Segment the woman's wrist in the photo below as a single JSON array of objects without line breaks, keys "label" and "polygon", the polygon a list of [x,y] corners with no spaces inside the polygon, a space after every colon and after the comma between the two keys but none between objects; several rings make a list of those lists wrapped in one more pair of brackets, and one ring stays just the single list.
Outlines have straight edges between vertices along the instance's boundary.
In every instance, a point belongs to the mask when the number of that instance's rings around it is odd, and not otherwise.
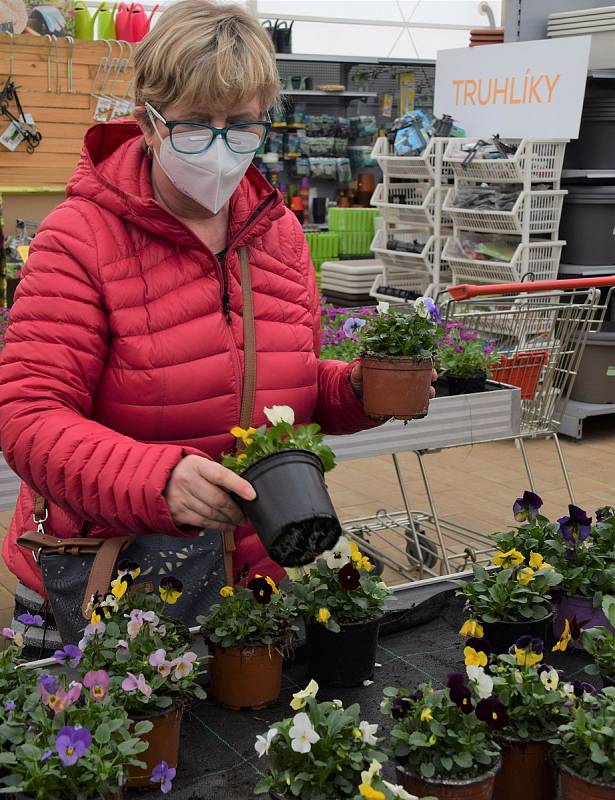
[{"label": "woman's wrist", "polygon": [[355,364],[349,374],[349,382],[354,393],[358,399],[362,399],[363,393],[363,387],[361,366],[359,364]]}]

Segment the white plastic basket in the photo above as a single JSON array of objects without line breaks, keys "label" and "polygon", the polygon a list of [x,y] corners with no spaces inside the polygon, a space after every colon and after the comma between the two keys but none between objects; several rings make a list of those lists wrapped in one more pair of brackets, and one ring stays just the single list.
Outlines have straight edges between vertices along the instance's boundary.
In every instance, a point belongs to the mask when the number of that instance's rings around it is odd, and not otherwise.
[{"label": "white plastic basket", "polygon": [[414,182],[416,183],[402,183],[389,185],[388,196],[385,184],[378,184],[371,199],[371,204],[379,208],[382,218],[389,224],[402,224],[423,227],[431,227],[434,223],[434,213],[436,197],[436,192],[443,191],[433,187],[428,183]]},{"label": "white plastic basket", "polygon": [[519,282],[529,274],[532,280],[553,280],[557,277],[561,252],[565,242],[560,240],[556,241],[541,241],[519,244],[510,262],[487,260],[478,260],[460,257],[452,252],[454,241],[451,237],[446,243],[442,256],[451,269],[455,284],[466,283],[485,284]]},{"label": "white plastic basket", "polygon": [[480,232],[502,233],[522,235],[524,231],[524,223],[529,215],[529,234],[553,233],[558,232],[564,197],[568,193],[564,190],[554,191],[528,191],[520,193],[511,211],[467,209],[455,207],[456,189],[449,189],[443,204],[443,209],[458,228]]},{"label": "white plastic basket", "polygon": [[442,170],[442,176],[436,175],[436,164],[438,147],[443,155],[448,139],[435,137],[430,139],[424,151],[419,156],[399,156],[395,154],[394,148],[385,137],[379,137],[376,142],[372,151],[371,157],[377,161],[385,177],[420,180],[435,180],[441,177],[446,179],[453,177],[451,166],[443,163]]},{"label": "white plastic basket", "polygon": [[[463,148],[467,141],[451,138],[448,143],[443,159],[452,169],[456,177],[467,180],[485,182],[517,182],[522,183],[526,180],[533,182],[555,182],[560,180],[565,149],[568,139],[523,139],[519,142],[516,152],[510,158],[492,159],[475,158],[465,167],[463,163],[468,154]],[[514,143],[519,140],[503,139],[504,143]]]},{"label": "white plastic basket", "polygon": [[387,287],[406,290],[422,295],[426,293],[430,285],[430,276],[409,274],[406,270],[395,268],[389,268],[385,267],[382,274],[377,276],[370,291],[370,295],[376,299],[394,303],[402,303],[407,301],[397,296],[389,294],[385,291],[382,291],[383,287]]},{"label": "white plastic basket", "polygon": [[398,267],[418,274],[425,273],[433,275],[435,246],[435,237],[428,235],[425,230],[409,231],[402,232],[394,231],[390,233],[394,238],[404,242],[412,242],[416,240],[423,245],[422,251],[418,253],[411,253],[387,249],[387,232],[381,229],[377,231],[371,246],[372,251],[386,267]]}]

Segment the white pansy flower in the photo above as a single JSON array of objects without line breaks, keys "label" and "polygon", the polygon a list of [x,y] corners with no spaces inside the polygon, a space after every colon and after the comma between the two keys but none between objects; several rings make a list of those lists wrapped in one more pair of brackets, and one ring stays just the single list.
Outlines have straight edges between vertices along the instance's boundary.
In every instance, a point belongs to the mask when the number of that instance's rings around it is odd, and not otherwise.
[{"label": "white pansy flower", "polygon": [[371,745],[375,745],[377,742],[377,738],[375,734],[378,728],[378,724],[371,724],[366,721],[361,721],[359,725],[359,730],[361,731],[362,739],[365,744]]},{"label": "white pansy flower", "polygon": [[269,754],[269,749],[273,740],[278,735],[278,730],[272,727],[265,735],[257,735],[255,745],[255,749],[259,757],[259,758]]},{"label": "white pansy flower", "polygon": [[293,710],[297,711],[305,707],[307,699],[310,697],[315,698],[318,692],[319,687],[316,681],[312,679],[309,683],[306,688],[294,694],[292,699],[290,705]]},{"label": "white pansy flower", "polygon": [[341,536],[336,545],[330,550],[323,553],[321,557],[324,558],[329,569],[335,570],[343,567],[347,564],[351,562],[352,556],[352,552],[349,541],[345,536]]},{"label": "white pansy flower", "polygon": [[559,682],[559,675],[558,671],[554,667],[553,668],[541,670],[540,674],[540,678],[544,686],[549,690],[554,690],[558,688]]},{"label": "white pansy flower", "polygon": [[330,702],[332,702],[332,704],[335,708],[340,709],[343,707],[343,702],[339,699],[334,699]]},{"label": "white pansy flower", "polygon": [[385,314],[389,311],[390,305],[389,303],[384,301],[380,301],[377,306],[377,310],[378,314],[382,315]]},{"label": "white pansy flower", "polygon": [[423,318],[427,318],[430,316],[430,312],[425,301],[425,297],[420,297],[415,300],[414,305],[416,311],[418,315]]},{"label": "white pansy flower", "polygon": [[288,731],[291,738],[291,747],[293,751],[304,754],[310,752],[311,746],[320,740],[320,736],[315,730],[308,715],[303,711],[293,717],[293,724]]},{"label": "white pansy flower", "polygon": [[289,406],[275,405],[271,407],[263,409],[264,414],[273,427],[274,426],[282,422],[284,422],[293,425],[295,421],[295,417],[294,410]]},{"label": "white pansy flower", "polygon": [[398,798],[400,800],[419,800],[416,796],[409,793],[401,786],[392,784],[385,780],[381,781],[385,787],[390,791],[394,798]]},{"label": "white pansy flower", "polygon": [[373,781],[374,777],[379,776],[382,767],[381,763],[374,759],[371,763],[369,769],[361,772],[362,783],[371,786]]},{"label": "white pansy flower", "polygon": [[484,668],[479,666],[467,666],[466,670],[467,672],[468,678],[475,686],[478,696],[482,699],[486,699],[492,696],[494,685],[492,678],[486,674]]}]

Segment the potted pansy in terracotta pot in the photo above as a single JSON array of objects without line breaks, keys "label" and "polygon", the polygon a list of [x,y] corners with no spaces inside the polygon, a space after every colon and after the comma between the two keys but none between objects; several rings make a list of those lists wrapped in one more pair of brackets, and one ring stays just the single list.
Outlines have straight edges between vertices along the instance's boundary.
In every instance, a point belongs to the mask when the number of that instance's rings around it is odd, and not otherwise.
[{"label": "potted pansy in terracotta pot", "polygon": [[417,800],[401,787],[383,780],[381,776],[381,767],[386,758],[380,747],[377,736],[378,726],[361,719],[359,704],[344,708],[340,700],[317,703],[316,697],[319,686],[312,680],[305,689],[293,695],[291,705],[293,716],[275,723],[263,734],[257,736],[255,748],[259,758],[268,757],[269,763],[264,775],[256,786],[256,794],[268,794],[272,800],[290,800],[295,797],[304,800],[337,800],[366,798],[370,800]]},{"label": "potted pansy in terracotta pot", "polygon": [[478,564],[473,565],[473,580],[461,583],[459,594],[465,596],[467,612],[483,627],[485,637],[496,653],[506,653],[522,634],[528,634],[544,641],[552,619],[550,590],[562,583],[562,576],[538,553],[532,553],[527,560],[521,552],[514,548],[505,552],[497,551],[493,558],[493,564],[500,569],[490,571]]},{"label": "potted pansy in terracotta pot", "polygon": [[357,333],[361,347],[361,359],[363,379],[363,404],[366,414],[375,418],[417,419],[425,416],[428,412],[434,357],[439,336],[441,318],[437,306],[431,298],[421,297],[412,303],[404,304],[403,311],[395,311],[386,303],[379,303],[378,315],[371,318]]},{"label": "potted pansy in terracotta pot", "polygon": [[[76,680],[70,681],[64,676],[14,668],[20,661],[21,635],[5,628],[2,635],[11,642],[0,655],[0,685],[2,689],[2,701],[0,705],[0,794],[38,800],[119,800],[129,769],[143,765],[143,752],[148,748],[142,737],[151,729],[151,723],[143,721],[133,726],[120,697],[109,692],[109,674],[104,670],[81,673]],[[74,669],[81,670],[80,648],[69,646],[67,652],[58,651],[58,660],[68,659]]]},{"label": "potted pansy in terracotta pot", "polygon": [[[594,663],[586,668],[587,673],[594,675],[600,674],[604,686],[615,686],[615,635],[612,629],[601,625],[582,631],[581,638],[582,647],[594,658]],[[610,625],[615,627],[615,596],[610,595],[603,597],[602,610]]]},{"label": "potted pansy in terracotta pot", "polygon": [[499,362],[499,357],[496,353],[494,340],[485,340],[480,338],[477,332],[469,329],[461,321],[452,321],[445,324],[444,329],[444,334],[438,343],[436,358],[438,369],[445,377],[447,381],[449,395],[456,395],[480,392],[485,390],[488,371]]},{"label": "potted pansy in terracotta pot", "polygon": [[361,552],[357,544],[343,535],[331,551],[325,552],[307,572],[292,584],[298,608],[306,617],[309,675],[325,685],[350,686],[359,685],[373,677],[379,628],[384,611],[384,605],[390,591],[380,578],[374,574],[374,568],[368,557]]},{"label": "potted pansy in terracotta pot", "polygon": [[244,586],[227,586],[220,589],[221,601],[212,607],[207,615],[197,618],[209,647],[210,693],[219,704],[235,710],[243,708],[261,709],[277,701],[280,691],[284,653],[289,651],[297,629],[294,623],[296,616],[294,605],[269,577],[257,575]]},{"label": "potted pansy in terracotta pot", "polygon": [[133,721],[148,720],[153,726],[143,737],[149,746],[142,759],[146,768],[130,768],[127,783],[130,788],[150,787],[157,780],[152,778],[154,768],[164,761],[170,771],[177,768],[182,714],[189,698],[205,699],[206,694],[198,683],[204,672],[195,653],[189,649],[190,636],[187,628],[166,615],[167,606],[176,602],[182,591],[181,583],[171,575],[161,580],[158,594],[141,591],[130,593],[126,590],[132,579],[139,574],[139,566],[131,564],[120,570],[112,585],[116,603],[115,612],[106,605],[102,607],[93,599],[91,620],[78,647],[82,650],[81,668],[90,672],[107,672],[111,690],[117,692]]},{"label": "potted pansy in terracotta pot", "polygon": [[591,705],[578,709],[565,724],[560,727],[556,736],[551,740],[555,750],[554,758],[560,774],[561,800],[613,800],[615,796],[615,738],[613,734],[615,727],[615,687],[610,687],[591,697]]},{"label": "potted pansy in terracotta pot", "polygon": [[251,501],[235,498],[254,527],[273,561],[285,566],[298,566],[308,564],[337,541],[342,530],[324,482],[324,473],[335,467],[334,453],[324,442],[319,426],[315,423],[295,426],[294,410],[287,406],[274,406],[263,410],[270,425],[244,429],[235,426],[231,431],[241,445],[242,452],[226,455],[221,463],[250,482],[256,491],[256,498]]},{"label": "potted pansy in terracotta pot", "polygon": [[448,689],[435,689],[429,684],[422,684],[413,692],[392,687],[385,689],[381,710],[393,720],[389,743],[396,761],[397,779],[407,791],[420,795],[434,795],[441,800],[492,800],[495,777],[500,766],[500,749],[492,737],[492,729],[505,722],[505,710],[498,701],[488,697],[475,707],[471,700],[472,695],[464,675],[449,675]]}]

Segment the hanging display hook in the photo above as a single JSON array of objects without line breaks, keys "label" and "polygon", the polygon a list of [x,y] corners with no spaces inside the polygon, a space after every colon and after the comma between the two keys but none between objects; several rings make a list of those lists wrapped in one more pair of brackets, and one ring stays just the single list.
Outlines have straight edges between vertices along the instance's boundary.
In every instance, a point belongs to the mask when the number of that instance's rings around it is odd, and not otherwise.
[{"label": "hanging display hook", "polygon": [[73,84],[73,59],[75,43],[74,37],[70,36],[66,36],[67,46],[67,89],[69,93],[76,93]]},{"label": "hanging display hook", "polygon": [[[102,91],[106,83],[108,77],[113,50],[111,40],[103,40],[107,48],[107,54],[102,57],[92,82],[91,90],[91,94],[95,96],[97,94]],[[100,86],[97,90],[98,83],[102,73],[102,81]]]},{"label": "hanging display hook", "polygon": [[48,41],[47,64],[47,92],[51,93],[53,91],[52,86],[52,52],[53,40],[51,34],[46,34],[45,37]]},{"label": "hanging display hook", "polygon": [[12,32],[8,31],[0,31],[0,36],[5,35],[9,37],[9,56],[8,61],[9,65],[8,74],[8,78],[12,77],[13,68],[14,64],[14,37]]},{"label": "hanging display hook", "polygon": [[56,36],[52,34],[52,39],[54,46],[55,50],[56,82],[56,94],[61,94],[62,92],[60,70],[60,53],[58,40]]}]

